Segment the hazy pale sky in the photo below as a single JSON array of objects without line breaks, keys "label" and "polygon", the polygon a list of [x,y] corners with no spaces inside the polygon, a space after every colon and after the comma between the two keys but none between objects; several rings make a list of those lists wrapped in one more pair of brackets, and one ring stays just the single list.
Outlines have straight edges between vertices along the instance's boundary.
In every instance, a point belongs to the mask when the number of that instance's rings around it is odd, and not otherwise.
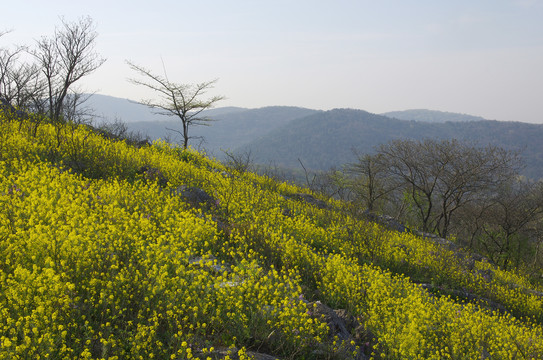
[{"label": "hazy pale sky", "polygon": [[453,1],[363,0],[282,0],[268,1],[250,0],[132,1],[20,0],[3,7],[0,13],[0,30],[14,30],[0,39],[0,46],[5,47],[14,43],[31,45],[43,35],[52,35],[61,15],[70,21],[89,15],[98,27],[97,50],[108,62],[81,83],[84,90],[137,100],[150,94],[125,80],[135,75],[124,62],[128,60],[162,74],[162,60],[170,80],[181,83],[195,83],[219,78],[213,93],[228,97],[217,106],[257,107],[275,105],[301,106],[315,109],[356,108],[376,113],[417,108],[466,113],[492,119],[543,123],[543,0],[457,0]]}]

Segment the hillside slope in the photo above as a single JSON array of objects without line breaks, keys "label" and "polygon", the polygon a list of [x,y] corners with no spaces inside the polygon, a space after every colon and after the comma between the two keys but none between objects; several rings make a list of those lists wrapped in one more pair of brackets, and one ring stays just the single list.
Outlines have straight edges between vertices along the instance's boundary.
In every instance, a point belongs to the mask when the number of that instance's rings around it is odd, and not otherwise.
[{"label": "hillside slope", "polygon": [[148,359],[221,358],[236,354],[239,358],[328,359],[412,359],[543,358],[543,303],[541,289],[520,274],[500,270],[484,260],[462,252],[450,242],[393,231],[358,216],[346,203],[319,200],[304,189],[250,173],[239,173],[199,154],[161,142],[139,148],[104,137],[83,126],[36,125],[33,121],[8,119],[0,114],[0,344],[0,359],[48,357],[53,359],[96,358]]}]

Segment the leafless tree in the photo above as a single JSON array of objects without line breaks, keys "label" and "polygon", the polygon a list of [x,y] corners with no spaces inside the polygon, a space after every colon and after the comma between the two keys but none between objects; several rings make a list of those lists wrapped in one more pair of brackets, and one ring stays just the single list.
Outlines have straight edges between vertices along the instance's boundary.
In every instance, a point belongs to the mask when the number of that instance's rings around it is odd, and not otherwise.
[{"label": "leafless tree", "polygon": [[36,60],[46,85],[48,106],[47,113],[52,122],[56,123],[63,122],[67,99],[72,91],[72,100],[81,99],[74,90],[73,85],[84,77],[94,72],[106,61],[95,52],[95,43],[97,36],[93,22],[90,17],[84,17],[75,22],[68,22],[61,18],[62,26],[56,29],[52,37],[43,37],[36,42],[36,48],[31,52]]},{"label": "leafless tree", "polygon": [[328,197],[346,201],[351,200],[352,194],[351,187],[349,187],[348,179],[343,171],[340,170],[335,167],[328,168],[328,170],[316,173],[313,184],[313,190]]},{"label": "leafless tree", "polygon": [[201,114],[203,111],[211,108],[219,101],[225,98],[222,96],[213,96],[206,99],[202,99],[208,90],[212,89],[217,81],[216,79],[211,81],[195,84],[185,84],[175,83],[168,80],[167,75],[163,77],[155,74],[143,67],[127,61],[130,68],[139,74],[142,79],[132,78],[128,80],[133,84],[142,86],[152,90],[158,94],[158,99],[149,99],[141,100],[140,103],[154,109],[158,115],[178,117],[182,125],[182,131],[174,130],[183,136],[183,146],[186,150],[190,137],[189,130],[192,126],[201,125],[207,125],[213,120]]},{"label": "leafless tree", "polygon": [[398,186],[397,182],[391,181],[386,175],[385,167],[382,155],[377,154],[373,155],[367,154],[360,154],[354,151],[357,161],[346,166],[345,171],[350,177],[350,186],[355,196],[355,201],[360,205],[364,205],[368,211],[372,212],[376,210],[379,203],[385,202],[387,198],[392,192],[396,190]]},{"label": "leafless tree", "polygon": [[235,171],[239,173],[244,173],[248,171],[253,167],[254,163],[252,153],[250,150],[239,152],[235,152],[228,150],[222,150],[225,156],[225,160],[224,162],[226,166]]},{"label": "leafless tree", "polygon": [[463,206],[491,193],[518,173],[518,166],[520,162],[518,154],[493,146],[479,147],[454,140],[444,140],[440,141],[429,139],[423,141],[407,140],[396,140],[383,145],[379,149],[379,153],[382,158],[386,176],[397,182],[398,188],[403,190],[408,196],[421,222],[423,231],[438,233],[442,237],[447,237],[453,215]]},{"label": "leafless tree", "polygon": [[84,93],[76,89],[72,89],[65,99],[63,107],[63,117],[70,119],[70,122],[74,125],[83,124],[87,124],[91,122],[94,115],[94,110],[89,106],[85,104],[93,94],[88,93]]},{"label": "leafless tree", "polygon": [[[35,64],[21,61],[21,55],[23,55],[29,50],[23,46],[16,46],[12,49],[6,48],[0,48],[0,96],[12,105],[20,109],[29,109],[34,111],[38,105],[42,103],[40,99],[43,97],[45,87],[43,82],[39,75],[39,70]],[[0,32],[0,37],[5,34]]]},{"label": "leafless tree", "polygon": [[535,249],[538,244],[537,223],[541,221],[540,216],[543,212],[543,184],[519,180],[515,180],[502,186],[496,194],[491,206],[486,209],[485,216],[485,222],[482,228],[482,235],[480,239],[481,250],[495,262],[506,269],[512,265],[518,268],[523,256],[523,248],[529,247],[531,238]]}]

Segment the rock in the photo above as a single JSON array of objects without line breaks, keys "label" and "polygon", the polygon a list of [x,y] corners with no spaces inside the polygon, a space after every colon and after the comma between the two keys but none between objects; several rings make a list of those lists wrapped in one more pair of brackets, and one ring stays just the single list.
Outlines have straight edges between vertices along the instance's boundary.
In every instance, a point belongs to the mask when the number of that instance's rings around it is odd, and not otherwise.
[{"label": "rock", "polygon": [[151,143],[146,139],[138,141],[133,145],[138,148],[151,146]]},{"label": "rock", "polygon": [[183,185],[171,191],[172,195],[178,195],[185,199],[189,203],[194,206],[198,206],[204,204],[210,205],[215,203],[215,199],[202,189],[197,187],[190,187]]},{"label": "rock", "polygon": [[309,194],[301,193],[295,193],[297,194],[288,195],[287,198],[296,199],[294,200],[302,201],[321,209],[325,209],[329,207],[328,206],[324,201],[320,200]]},{"label": "rock", "polygon": [[159,186],[163,187],[167,186],[168,182],[168,180],[165,176],[161,171],[160,169],[145,165],[143,166],[137,170],[137,173],[143,175],[144,179],[148,180],[149,181],[155,181],[157,182]]},{"label": "rock", "polygon": [[337,336],[341,340],[346,340],[352,337],[350,332],[347,328],[345,321],[337,315],[335,311],[329,307],[325,305],[319,301],[312,303],[308,303],[308,307],[315,317],[327,323],[330,329],[330,334],[332,337]]},{"label": "rock", "polygon": [[360,325],[356,318],[344,309],[335,309],[337,310],[333,310],[339,319],[344,322],[346,330],[347,329],[351,334],[353,329],[355,329]]},{"label": "rock", "polygon": [[494,272],[492,269],[488,269],[482,270],[480,269],[475,271],[475,274],[484,279],[485,281],[490,283],[492,280],[494,276]]},{"label": "rock", "polygon": [[205,268],[216,275],[220,275],[225,272],[229,272],[231,270],[227,267],[217,263],[216,259],[213,257],[206,257],[208,258],[200,257],[197,257],[189,259],[189,265],[197,267]]},{"label": "rock", "polygon": [[[238,348],[227,348],[219,347],[210,353],[204,354],[195,354],[197,358],[205,359],[210,358],[214,360],[223,359],[227,356],[233,360],[241,359],[238,355]],[[252,359],[257,360],[277,360],[280,358],[262,353],[251,351],[244,352]]]},{"label": "rock", "polygon": [[[337,338],[342,344],[338,350],[337,355],[345,358],[362,360],[367,358],[366,354],[371,353],[370,343],[374,338],[370,331],[366,331],[364,326],[360,324],[358,320],[344,309],[335,310],[325,305],[319,301],[307,303],[310,314],[316,318],[327,323],[330,329],[329,336],[330,340]],[[359,347],[359,351],[355,352],[357,344]],[[357,354],[353,358],[353,353]],[[351,345],[353,341],[355,345]]]},{"label": "rock", "polygon": [[2,97],[0,97],[0,110],[2,111],[8,116],[12,118],[19,119],[24,119],[28,118],[28,114],[26,112],[19,110],[16,109],[9,101]]}]

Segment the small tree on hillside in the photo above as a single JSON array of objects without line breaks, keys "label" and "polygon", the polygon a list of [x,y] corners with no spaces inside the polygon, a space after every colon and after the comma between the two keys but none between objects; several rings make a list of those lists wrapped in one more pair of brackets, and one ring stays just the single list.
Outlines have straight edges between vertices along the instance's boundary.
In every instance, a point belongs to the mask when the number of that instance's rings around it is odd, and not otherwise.
[{"label": "small tree on hillside", "polygon": [[364,205],[368,211],[372,212],[376,210],[380,210],[382,203],[386,202],[391,193],[398,188],[397,182],[391,181],[386,176],[386,169],[381,155],[360,154],[355,151],[354,152],[358,162],[348,164],[345,170],[350,177],[350,186],[352,189],[356,203]]},{"label": "small tree on hillside", "polygon": [[515,180],[503,185],[496,194],[491,206],[486,209],[484,226],[482,228],[483,234],[480,238],[480,242],[484,250],[485,255],[505,269],[507,269],[513,265],[518,268],[523,258],[527,261],[531,256],[524,255],[537,246],[531,239],[538,238],[532,234],[536,231],[537,223],[541,221],[540,217],[543,212],[543,184],[526,181]]},{"label": "small tree on hillside", "polygon": [[177,117],[181,120],[182,126],[182,131],[172,130],[181,134],[183,138],[183,146],[186,150],[190,138],[189,133],[189,128],[198,125],[207,125],[212,119],[202,115],[202,111],[212,108],[216,102],[224,99],[224,96],[214,96],[207,99],[202,99],[208,90],[212,89],[217,81],[216,79],[211,81],[195,84],[181,84],[172,82],[168,80],[167,76],[163,77],[155,74],[149,70],[128,61],[126,63],[144,79],[128,79],[134,84],[141,85],[158,93],[158,100],[151,99],[141,100],[140,103],[154,109],[156,113],[160,115]]}]

